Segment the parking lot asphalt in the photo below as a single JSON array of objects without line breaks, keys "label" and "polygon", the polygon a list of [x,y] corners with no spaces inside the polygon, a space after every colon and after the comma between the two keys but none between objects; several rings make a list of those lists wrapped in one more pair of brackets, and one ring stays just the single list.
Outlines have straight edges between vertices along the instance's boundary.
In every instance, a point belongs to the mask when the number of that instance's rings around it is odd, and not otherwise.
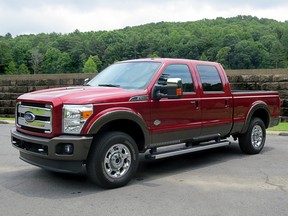
[{"label": "parking lot asphalt", "polygon": [[59,215],[63,216],[84,215],[184,215],[205,215],[209,216],[236,215],[267,215],[271,216],[288,215],[288,171],[287,167],[288,157],[288,141],[286,136],[268,135],[263,151],[257,155],[243,155],[236,142],[231,140],[232,144],[226,147],[154,161],[147,161],[142,158],[137,174],[127,186],[111,190],[105,190],[98,187],[91,182],[84,173],[80,175],[59,174],[46,171],[28,164],[20,160],[18,151],[10,145],[10,130],[13,124],[0,124],[0,204],[1,215],[13,216],[20,215]]}]

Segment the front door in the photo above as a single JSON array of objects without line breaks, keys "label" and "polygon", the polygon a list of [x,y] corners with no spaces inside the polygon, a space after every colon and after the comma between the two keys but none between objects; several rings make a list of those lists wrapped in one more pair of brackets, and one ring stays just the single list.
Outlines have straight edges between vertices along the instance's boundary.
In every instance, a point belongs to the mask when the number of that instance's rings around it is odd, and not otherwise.
[{"label": "front door", "polygon": [[171,64],[166,67],[158,81],[157,85],[165,85],[165,81],[169,78],[181,78],[183,85],[183,97],[180,99],[162,99],[158,101],[151,101],[151,123],[152,139],[152,143],[155,147],[165,145],[183,142],[191,139],[191,138],[199,136],[201,132],[201,110],[199,107],[199,100],[198,96],[194,90],[193,80],[191,74],[189,67],[185,64]]}]

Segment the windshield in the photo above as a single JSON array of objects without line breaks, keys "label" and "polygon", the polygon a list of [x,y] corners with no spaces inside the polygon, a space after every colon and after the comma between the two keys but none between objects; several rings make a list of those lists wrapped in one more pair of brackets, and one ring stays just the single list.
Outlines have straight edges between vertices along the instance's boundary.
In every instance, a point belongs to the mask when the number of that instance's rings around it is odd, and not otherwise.
[{"label": "windshield", "polygon": [[114,87],[118,87],[126,89],[146,89],[151,80],[157,71],[160,67],[162,63],[156,62],[122,62],[120,63],[116,63],[110,66],[97,75],[92,80],[88,82],[88,85],[93,86],[101,86]]}]

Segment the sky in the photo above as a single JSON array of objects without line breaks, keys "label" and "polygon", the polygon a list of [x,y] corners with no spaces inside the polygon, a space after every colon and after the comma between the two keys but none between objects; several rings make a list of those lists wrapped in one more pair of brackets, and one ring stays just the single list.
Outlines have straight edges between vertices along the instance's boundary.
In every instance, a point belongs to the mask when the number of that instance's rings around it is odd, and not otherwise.
[{"label": "sky", "polygon": [[259,18],[268,18],[283,22],[288,20],[288,0],[100,0],[4,0],[0,0],[0,35],[4,36],[5,34],[9,33],[13,36],[28,34],[50,33],[54,32],[63,34],[75,31],[76,29],[82,32],[93,31],[122,29],[128,26],[136,26],[154,22],[160,22],[164,21],[173,22],[178,22],[195,21],[205,19],[214,19],[218,17],[226,18],[241,15],[248,15],[255,16]]}]

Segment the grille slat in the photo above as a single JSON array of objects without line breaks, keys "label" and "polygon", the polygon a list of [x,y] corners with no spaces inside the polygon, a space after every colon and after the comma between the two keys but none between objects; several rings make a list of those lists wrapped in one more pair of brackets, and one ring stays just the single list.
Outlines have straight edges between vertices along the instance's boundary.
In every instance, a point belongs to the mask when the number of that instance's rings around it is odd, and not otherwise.
[{"label": "grille slat", "polygon": [[18,104],[17,105],[17,124],[22,128],[26,130],[35,132],[36,131],[40,133],[52,133],[52,107],[51,105],[28,103],[30,104],[20,103]]}]

